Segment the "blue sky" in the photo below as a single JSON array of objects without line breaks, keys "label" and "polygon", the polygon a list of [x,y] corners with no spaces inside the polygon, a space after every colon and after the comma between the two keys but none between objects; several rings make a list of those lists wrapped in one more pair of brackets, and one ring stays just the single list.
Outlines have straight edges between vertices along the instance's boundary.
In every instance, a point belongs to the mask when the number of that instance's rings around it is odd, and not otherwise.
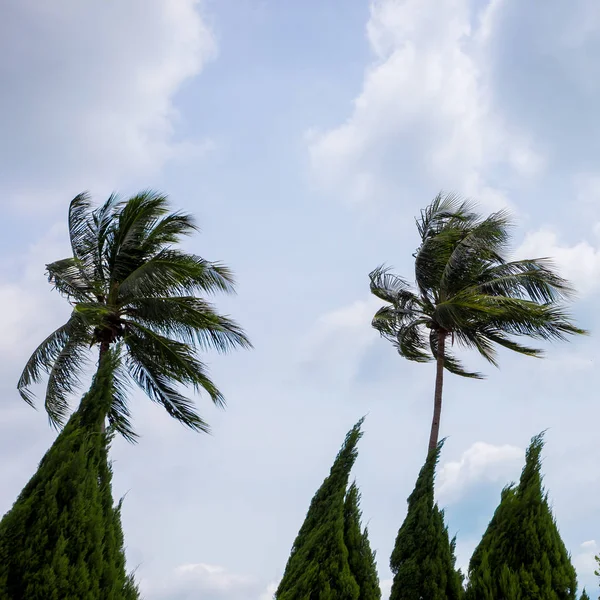
[{"label": "blue sky", "polygon": [[[8,509],[54,437],[42,411],[34,412],[17,398],[15,383],[29,352],[68,314],[68,306],[51,292],[44,278],[44,263],[67,255],[66,208],[73,195],[87,188],[99,201],[114,189],[125,195],[150,186],[169,193],[174,206],[195,213],[203,233],[187,243],[190,250],[230,265],[237,274],[238,295],[217,302],[244,325],[257,348],[225,357],[209,355],[212,373],[229,400],[226,412],[217,411],[202,397],[197,400],[214,433],[209,437],[188,433],[137,393],[132,400],[140,444],[114,443],[115,494],[127,494],[123,515],[129,557],[148,599],[266,600],[279,579],[312,494],[324,478],[347,429],[368,412],[356,473],[383,583],[389,588],[388,558],[428,441],[434,367],[403,362],[369,327],[377,303],[369,297],[367,273],[384,261],[408,277],[417,240],[413,218],[441,188],[476,198],[485,212],[507,205],[516,214],[515,256],[551,256],[581,292],[573,312],[581,324],[595,332],[600,276],[600,192],[598,95],[600,83],[600,8],[594,0],[547,1],[543,10],[517,0],[337,0],[294,2],[287,0],[130,0],[119,2],[9,0],[0,23],[1,126],[0,347],[0,472],[0,512]],[[600,539],[597,420],[598,346],[595,336],[550,348],[544,362],[502,354],[500,371],[485,366],[486,382],[447,379],[442,435],[448,436],[440,464],[438,495],[458,540],[459,563],[465,566],[507,482],[518,477],[528,439],[546,427],[545,479],[561,531],[587,590],[596,590],[592,558]]]}]

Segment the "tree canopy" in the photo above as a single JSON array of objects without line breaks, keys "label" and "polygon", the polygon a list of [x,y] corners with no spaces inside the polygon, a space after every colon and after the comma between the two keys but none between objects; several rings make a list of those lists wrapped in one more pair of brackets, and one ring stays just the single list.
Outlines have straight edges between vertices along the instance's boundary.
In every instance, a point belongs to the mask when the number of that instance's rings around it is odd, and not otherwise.
[{"label": "tree canopy", "polygon": [[361,590],[351,570],[348,551],[345,540],[345,527],[344,510],[346,493],[350,472],[357,456],[357,444],[361,436],[362,418],[348,433],[344,443],[337,456],[328,476],[313,497],[304,522],[296,538],[281,581],[275,595],[276,600],[359,600]]},{"label": "tree canopy", "polygon": [[[392,343],[402,356],[415,362],[426,362],[436,359],[438,352],[438,331],[446,332],[457,346],[475,349],[488,361],[496,365],[496,345],[527,355],[540,356],[543,351],[519,343],[513,338],[522,336],[545,340],[565,340],[568,335],[586,333],[574,325],[562,303],[574,293],[568,282],[557,275],[551,259],[541,258],[510,261],[508,257],[511,223],[509,212],[502,210],[485,217],[479,215],[474,204],[452,195],[439,194],[429,206],[423,210],[417,224],[421,242],[415,254],[416,291],[407,282],[382,265],[370,273],[371,292],[387,304],[376,313],[372,326]],[[482,374],[466,370],[452,352],[445,352],[444,368],[457,375],[480,378]]]},{"label": "tree canopy", "polygon": [[462,575],[455,569],[455,540],[449,538],[448,530],[444,522],[444,514],[435,503],[434,494],[435,470],[443,443],[441,441],[435,450],[431,451],[419,474],[415,487],[408,499],[408,512],[398,533],[390,561],[390,567],[394,576],[390,600],[459,600],[462,596]]},{"label": "tree canopy", "polygon": [[24,400],[33,405],[32,384],[39,383],[44,372],[48,375],[44,405],[52,424],[61,425],[69,415],[68,397],[77,389],[89,357],[89,346],[98,346],[101,353],[117,343],[124,356],[123,366],[115,375],[118,391],[107,411],[109,424],[131,441],[135,438],[125,391],[129,381],[134,382],[154,401],[162,405],[168,414],[194,430],[208,431],[207,423],[197,414],[193,402],[178,389],[178,385],[190,386],[196,391],[204,390],[218,407],[224,404],[224,397],[211,379],[198,353],[209,348],[224,352],[236,347],[249,347],[250,343],[241,328],[229,317],[219,314],[214,306],[200,296],[219,292],[230,293],[234,292],[234,280],[229,268],[175,248],[183,239],[198,230],[191,215],[171,211],[166,196],[148,190],[123,201],[114,195],[98,208],[94,208],[87,194],[79,194],[70,204],[68,221],[72,256],[47,265],[49,280],[74,308],[67,322],[49,335],[36,349],[27,363],[17,385]]},{"label": "tree canopy", "polygon": [[526,462],[518,485],[506,487],[502,494],[500,503],[480,543],[473,554],[469,567],[469,584],[467,590],[467,600],[479,600],[483,598],[502,598],[512,590],[525,600],[575,600],[577,587],[576,574],[550,508],[547,494],[542,487],[541,454],[543,447],[543,434],[534,437],[526,453]]},{"label": "tree canopy", "polygon": [[83,399],[81,408],[73,414],[68,423],[41,461],[38,470],[22,491],[11,509],[0,522],[0,600],[136,600],[139,596],[133,578],[126,573],[120,503],[114,506],[111,489],[111,468],[107,459],[109,435],[99,432],[98,424],[111,400],[114,370],[118,367],[118,356],[109,352],[104,358],[90,390]]}]

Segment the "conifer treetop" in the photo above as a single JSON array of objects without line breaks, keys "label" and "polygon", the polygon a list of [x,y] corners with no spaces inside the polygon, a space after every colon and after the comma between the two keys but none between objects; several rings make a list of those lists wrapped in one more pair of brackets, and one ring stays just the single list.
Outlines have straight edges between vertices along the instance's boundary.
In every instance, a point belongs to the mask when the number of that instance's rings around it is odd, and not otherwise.
[{"label": "conifer treetop", "polygon": [[435,470],[444,441],[442,440],[435,449],[431,450],[424,465],[421,469],[414,489],[408,499],[408,512],[398,533],[390,561],[390,567],[394,576],[390,600],[459,600],[462,595],[462,575],[455,568],[455,542],[449,538],[448,530],[444,523],[444,514],[435,503],[434,490]]},{"label": "conifer treetop", "polygon": [[304,522],[296,538],[281,581],[275,595],[276,600],[304,600],[314,598],[321,600],[360,600],[360,588],[351,571],[344,536],[344,507],[350,472],[357,457],[357,444],[362,434],[361,429],[364,417],[349,431],[327,477],[312,499]]},{"label": "conifer treetop", "polygon": [[381,596],[374,551],[372,551],[368,537],[368,531],[366,527],[361,531],[361,521],[362,513],[360,509],[360,491],[354,481],[348,490],[344,506],[344,538],[348,553],[348,560],[351,571],[360,589],[359,600],[380,600]]},{"label": "conifer treetop", "polygon": [[467,599],[511,597],[519,591],[524,600],[576,600],[577,583],[576,574],[550,508],[547,494],[542,485],[541,456],[544,445],[544,433],[533,437],[526,453],[526,460],[518,485],[510,485],[503,490],[500,503],[480,543],[474,552],[469,565],[469,584],[467,590]]}]

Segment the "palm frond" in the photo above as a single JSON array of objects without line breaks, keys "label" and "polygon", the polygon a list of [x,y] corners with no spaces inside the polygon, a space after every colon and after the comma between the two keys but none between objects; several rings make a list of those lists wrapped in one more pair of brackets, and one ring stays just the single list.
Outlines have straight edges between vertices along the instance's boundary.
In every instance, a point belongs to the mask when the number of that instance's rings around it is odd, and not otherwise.
[{"label": "palm frond", "polygon": [[409,284],[402,278],[394,274],[390,273],[390,268],[381,265],[372,271],[369,275],[371,293],[380,299],[395,304],[404,301],[417,301],[416,297]]},{"label": "palm frond", "polygon": [[494,301],[489,302],[490,306],[490,317],[487,322],[492,327],[511,335],[525,336],[548,341],[554,340],[561,341],[566,341],[569,335],[584,335],[589,332],[574,325],[571,315],[561,305],[549,304],[538,304],[532,301],[515,298],[499,297],[491,297]]},{"label": "palm frond", "polygon": [[478,290],[486,294],[527,299],[540,303],[550,303],[568,299],[574,294],[574,290],[567,281],[555,273],[553,262],[547,258],[540,258],[508,262],[488,267],[482,272],[476,285]]},{"label": "palm frond", "polygon": [[225,316],[219,315],[211,304],[194,296],[148,298],[140,297],[131,302],[124,311],[125,315],[132,320],[154,331],[189,344],[198,344],[201,349],[205,350],[213,348],[220,352],[226,352],[236,347],[251,348],[251,343],[241,328],[236,322]]},{"label": "palm frond", "polygon": [[142,349],[131,345],[132,340],[129,339],[129,355],[127,359],[127,365],[130,376],[148,396],[151,400],[163,406],[169,415],[193,430],[208,433],[210,429],[207,423],[197,414],[193,402],[184,396],[171,385],[169,378],[164,376],[156,363],[151,361]]},{"label": "palm frond", "polygon": [[479,329],[466,327],[462,328],[457,328],[453,333],[455,338],[460,346],[477,350],[481,356],[494,366],[498,368],[497,355],[496,350],[490,338],[482,333]]},{"label": "palm frond", "polygon": [[110,278],[110,268],[108,263],[108,259],[114,238],[115,222],[115,217],[120,201],[118,195],[113,193],[109,197],[104,204],[94,211],[92,215],[94,231],[96,242],[94,263],[96,280],[101,283],[105,284]]},{"label": "palm frond", "polygon": [[130,198],[118,205],[117,216],[108,257],[108,262],[113,281],[120,281],[147,258],[143,253],[143,246],[148,233],[158,223],[159,219],[168,213],[168,200],[166,196],[153,191],[148,190]]},{"label": "palm frond", "polygon": [[138,325],[130,325],[124,339],[129,352],[128,366],[131,376],[149,396],[153,400],[162,404],[169,414],[194,430],[207,431],[209,426],[195,413],[193,402],[186,398],[173,387],[173,382],[191,386],[197,391],[202,389],[209,394],[213,403],[220,407],[224,406],[225,400],[206,372],[205,367],[195,356],[192,348],[186,345],[164,337]]},{"label": "palm frond", "polygon": [[177,212],[169,214],[155,223],[145,234],[141,246],[141,250],[145,257],[150,257],[166,247],[180,242],[182,237],[190,235],[198,231],[198,229],[192,216],[184,213]]},{"label": "palm frond", "polygon": [[53,361],[52,366],[49,372],[44,405],[51,425],[57,428],[65,423],[69,410],[68,398],[81,384],[80,377],[88,361],[87,351],[89,347],[90,337],[87,331],[76,329],[70,334],[62,348]]},{"label": "palm frond", "polygon": [[454,229],[443,229],[435,239],[435,244],[447,245],[447,259],[438,285],[444,292],[446,296],[458,290],[473,281],[488,264],[501,264],[505,262],[504,256],[509,238],[509,228],[511,224],[509,212],[501,211],[490,216],[465,232]]},{"label": "palm frond", "polygon": [[112,367],[113,375],[111,382],[111,389],[110,394],[112,401],[107,416],[109,423],[109,427],[114,431],[122,435],[125,439],[131,443],[137,443],[138,436],[133,429],[128,402],[129,389],[128,380],[123,371],[122,358],[122,352],[121,343],[111,350],[113,363]]},{"label": "palm frond", "polygon": [[427,350],[427,341],[421,329],[427,322],[424,320],[415,320],[408,324],[398,328],[394,345],[400,355],[409,360],[422,363],[430,362],[432,357]]},{"label": "palm frond", "polygon": [[542,357],[544,354],[543,350],[523,345],[509,338],[501,331],[486,331],[481,335],[483,335],[492,342],[515,352],[532,357]]},{"label": "palm frond", "polygon": [[393,342],[395,340],[396,336],[398,317],[397,313],[393,306],[384,306],[377,311],[372,320],[372,327],[379,332],[381,336]]},{"label": "palm frond", "polygon": [[92,204],[88,193],[84,192],[76,196],[71,202],[69,206],[68,221],[69,234],[73,257],[86,264],[89,259],[90,252],[93,251],[95,235],[91,226],[92,222]]},{"label": "palm frond", "polygon": [[24,401],[34,407],[35,397],[29,387],[40,382],[42,373],[50,373],[52,366],[71,338],[82,338],[86,336],[87,332],[85,323],[76,314],[72,314],[71,318],[63,325],[49,335],[36,349],[28,360],[18,381],[17,388]]},{"label": "palm frond", "polygon": [[48,280],[58,292],[68,299],[78,302],[91,300],[95,291],[92,283],[92,279],[86,271],[86,266],[79,258],[71,257],[72,258],[62,259],[46,265]]},{"label": "palm frond", "polygon": [[479,217],[475,211],[476,206],[473,202],[463,199],[457,195],[452,193],[446,194],[440,192],[434,199],[429,206],[422,210],[420,217],[416,221],[418,231],[422,241],[437,234],[444,225],[449,225],[467,227]]},{"label": "palm frond", "polygon": [[[444,351],[444,368],[454,374],[467,378],[478,379],[484,379],[482,373],[467,371],[460,361],[455,357],[449,349],[445,346]],[[437,361],[438,355],[439,342],[438,339],[438,333],[436,330],[432,329],[429,336],[429,342],[432,355]]]},{"label": "palm frond", "polygon": [[221,264],[207,261],[197,256],[180,252],[175,250],[167,249],[142,264],[125,278],[119,286],[119,302],[125,303],[138,297],[163,297],[173,295],[183,296],[188,295],[193,295],[198,292],[210,293],[219,292],[234,293],[234,278],[229,269]]}]

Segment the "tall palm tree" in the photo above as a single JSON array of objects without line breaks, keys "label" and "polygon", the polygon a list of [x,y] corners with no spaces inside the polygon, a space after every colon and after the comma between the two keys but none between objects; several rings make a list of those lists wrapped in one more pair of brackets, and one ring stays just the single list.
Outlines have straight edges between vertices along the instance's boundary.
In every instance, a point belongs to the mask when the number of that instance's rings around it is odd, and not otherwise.
[{"label": "tall palm tree", "polygon": [[416,221],[421,243],[414,256],[416,291],[403,279],[382,265],[370,273],[370,291],[387,304],[375,313],[372,325],[385,338],[393,343],[400,355],[412,361],[424,363],[435,360],[437,365],[433,417],[428,449],[434,450],[438,444],[441,411],[444,370],[464,377],[483,378],[480,373],[467,371],[448,348],[448,343],[475,349],[487,360],[497,367],[496,347],[500,346],[528,356],[542,356],[542,350],[520,344],[513,338],[521,336],[544,340],[565,340],[568,335],[587,333],[574,325],[563,304],[573,293],[569,283],[557,275],[550,260],[546,258],[511,261],[506,258],[511,222],[510,215],[505,211],[496,212],[485,218],[479,215],[472,204],[453,195],[439,194]]},{"label": "tall palm tree", "polygon": [[69,414],[68,396],[77,389],[89,356],[88,348],[98,346],[100,358],[112,347],[123,356],[122,367],[117,371],[114,400],[106,416],[110,426],[131,441],[135,439],[127,403],[127,384],[133,381],[154,401],[162,405],[170,415],[193,430],[208,431],[208,426],[197,413],[192,402],[178,388],[178,384],[191,385],[196,391],[205,390],[216,405],[223,405],[225,399],[207,374],[206,366],[199,360],[198,351],[212,348],[224,352],[236,347],[251,347],[250,343],[243,331],[233,320],[218,313],[213,306],[198,295],[234,291],[233,276],[227,267],[181,251],[175,247],[182,238],[197,231],[193,218],[188,214],[170,212],[167,197],[148,190],[123,201],[113,194],[102,206],[94,209],[88,194],[79,194],[70,203],[68,219],[72,256],[47,265],[48,280],[74,306],[70,318],[41,343],[28,361],[18,383],[21,396],[30,405],[35,404],[30,385],[40,382],[44,371],[48,376],[45,398],[45,407],[51,423],[58,428]]}]

